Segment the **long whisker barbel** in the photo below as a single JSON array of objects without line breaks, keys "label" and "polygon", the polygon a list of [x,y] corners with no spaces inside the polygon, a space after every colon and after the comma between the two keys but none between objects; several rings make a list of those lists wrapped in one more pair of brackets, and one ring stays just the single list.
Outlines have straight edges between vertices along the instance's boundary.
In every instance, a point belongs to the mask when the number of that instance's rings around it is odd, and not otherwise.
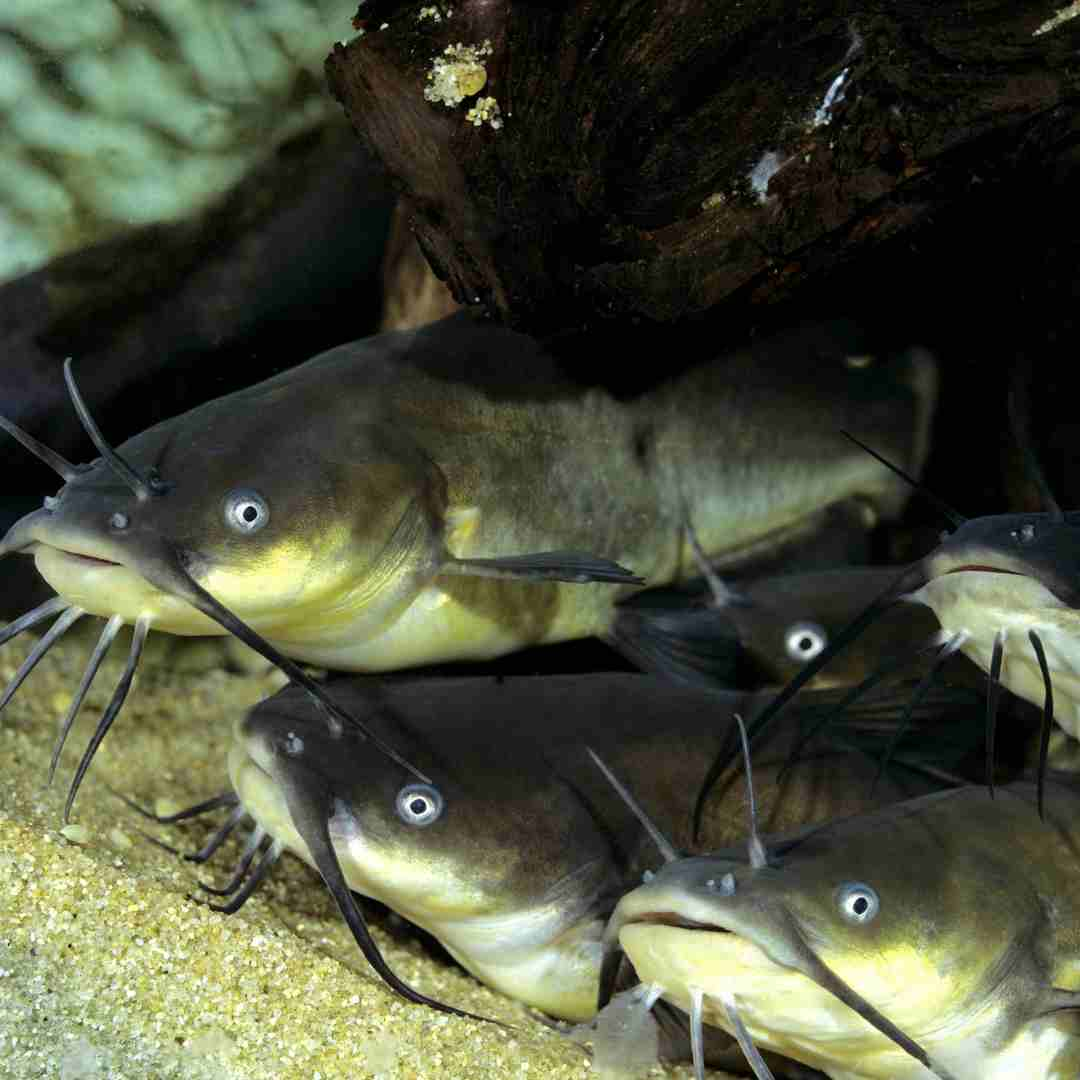
[{"label": "long whisker barbel", "polygon": [[[225,807],[231,808],[228,817],[211,835],[201,848],[193,852],[184,852],[141,830],[140,834],[156,846],[187,861],[202,864],[210,861],[247,815],[235,792],[226,792],[169,815],[154,814],[117,790],[111,792],[142,816],[159,824],[170,824],[194,818]],[[284,844],[271,838],[249,877],[247,872],[269,834],[260,826],[254,825],[249,834],[231,877],[224,887],[215,887],[199,881],[198,886],[203,892],[216,896],[233,898],[224,904],[215,904],[192,898],[223,914],[231,914],[240,909],[254,893],[284,852]]]},{"label": "long whisker barbel", "polygon": [[963,645],[969,636],[968,632],[962,630],[948,638],[941,647],[931,664],[911,695],[881,758],[871,788],[872,795],[881,781],[897,748],[913,722],[915,711],[932,687],[943,666]]},{"label": "long whisker barbel", "polygon": [[1003,662],[1006,633],[1005,629],[999,629],[995,635],[990,668],[988,676],[986,724],[986,782],[990,796],[994,798],[995,740],[996,734],[997,712],[1001,688],[1000,678]]},{"label": "long whisker barbel", "polygon": [[162,492],[162,488],[141,476],[105,439],[88,409],[78,389],[72,370],[72,358],[67,357],[63,366],[64,377],[71,401],[82,426],[104,460],[114,472],[134,493],[138,500],[142,501]]},{"label": "long whisker barbel", "polygon": [[1037,782],[1037,798],[1039,818],[1045,821],[1044,805],[1046,772],[1047,772],[1049,741],[1054,718],[1053,686],[1042,642],[1035,629],[1031,629],[1027,634],[1036,656],[1044,684],[1044,700]]},{"label": "long whisker barbel", "polygon": [[55,776],[61,752],[89,689],[109,648],[120,629],[123,621],[121,616],[115,614],[106,623],[91,655],[72,701],[60,725],[50,761],[47,784],[51,785]]},{"label": "long whisker barbel", "polygon": [[40,639],[18,668],[0,696],[0,711],[4,708],[29,674],[45,654],[74,623],[85,614],[84,609],[72,605],[65,606],[58,618]]},{"label": "long whisker barbel", "polygon": [[748,804],[748,856],[751,867],[757,869],[768,866],[767,852],[758,829],[758,814],[752,774],[751,756],[746,729],[742,717],[739,713],[734,713],[734,719],[737,725],[744,765],[744,773]]},{"label": "long whisker barbel", "polygon": [[93,758],[127,697],[149,629],[150,621],[145,617],[140,617],[135,624],[129,655],[120,679],[91,739],[79,763],[65,802],[63,820],[67,824],[78,791]]},{"label": "long whisker barbel", "polygon": [[28,451],[53,470],[66,482],[73,480],[89,466],[86,465],[75,465],[68,461],[64,457],[35,438],[11,421],[0,415],[0,430],[6,431]]},{"label": "long whisker barbel", "polygon": [[894,463],[890,461],[847,431],[841,431],[842,435],[907,483],[916,492],[921,495],[955,528],[962,526],[968,519]]},{"label": "long whisker barbel", "polygon": [[798,762],[805,749],[852,705],[890,676],[902,670],[930,651],[938,649],[946,643],[948,636],[944,631],[938,631],[916,649],[898,656],[887,657],[865,678],[845,693],[841,700],[831,707],[822,707],[822,715],[800,734],[794,743],[778,776],[778,782],[786,778],[790,771]]},{"label": "long whisker barbel", "polygon": [[726,992],[720,995],[719,999],[741,1050],[757,1080],[775,1080],[774,1076],[755,1045],[750,1034],[737,1009],[734,994]]},{"label": "long whisker barbel", "polygon": [[681,855],[674,845],[650,817],[630,790],[614,773],[591,747],[585,746],[586,751],[612,787],[635,816],[652,839],[665,862],[669,863],[677,860]]},{"label": "long whisker barbel", "polygon": [[214,831],[201,848],[194,852],[183,855],[184,860],[198,864],[206,863],[216,854],[226,840],[245,818],[246,812],[242,806],[237,804],[232,810],[224,822]]},{"label": "long whisker barbel", "polygon": [[199,882],[199,888],[209,894],[223,897],[232,895],[239,889],[255,857],[267,836],[266,831],[260,826],[255,826],[250,832],[243,849],[238,859],[232,876],[224,886],[218,887]]},{"label": "long whisker barbel", "polygon": [[313,863],[331,894],[355,942],[368,962],[387,986],[405,1000],[426,1006],[440,1012],[505,1027],[510,1027],[500,1021],[448,1005],[417,990],[401,979],[388,964],[371,935],[364,916],[348,884],[332,842],[329,825],[332,812],[331,796],[325,791],[319,799],[308,799],[293,777],[281,780],[289,815],[307,850]]},{"label": "long whisker barbel", "polygon": [[254,869],[241,888],[236,891],[230,900],[223,904],[206,904],[210,909],[228,915],[237,912],[254,893],[277,863],[284,851],[284,844],[279,840],[274,839],[260,857]]},{"label": "long whisker barbel", "polygon": [[27,629],[52,616],[67,609],[70,605],[68,601],[61,597],[57,596],[48,600],[11,622],[0,631],[0,645],[2,645]]}]

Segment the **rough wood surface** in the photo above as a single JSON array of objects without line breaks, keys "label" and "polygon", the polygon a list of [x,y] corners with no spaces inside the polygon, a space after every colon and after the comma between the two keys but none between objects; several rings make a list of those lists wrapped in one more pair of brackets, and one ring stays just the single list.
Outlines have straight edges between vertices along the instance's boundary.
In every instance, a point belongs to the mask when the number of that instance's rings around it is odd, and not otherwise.
[{"label": "rough wood surface", "polygon": [[[449,18],[445,6],[374,0],[361,8],[363,36],[336,48],[326,63],[329,82],[359,134],[385,164],[405,197],[420,244],[459,302],[486,302],[504,321],[544,334],[614,314],[667,324],[709,310],[732,298],[764,304],[967,197],[975,186],[1062,159],[1078,135],[1080,18],[1053,18],[1060,4],[990,0],[941,5],[933,0],[813,0],[809,2],[713,0],[579,0],[562,4],[501,0],[454,0]],[[453,106],[424,98],[434,60],[455,44],[482,48],[483,88]],[[498,103],[502,127],[467,118],[484,97]]]}]

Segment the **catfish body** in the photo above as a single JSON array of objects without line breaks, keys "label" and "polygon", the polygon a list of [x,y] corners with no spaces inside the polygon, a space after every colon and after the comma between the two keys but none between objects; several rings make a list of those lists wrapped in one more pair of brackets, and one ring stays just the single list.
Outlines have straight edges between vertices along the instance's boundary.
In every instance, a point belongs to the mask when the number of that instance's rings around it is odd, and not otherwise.
[{"label": "catfish body", "polygon": [[[329,885],[340,874],[348,888],[381,901],[434,935],[469,970],[488,984],[556,1016],[584,1020],[596,1011],[602,925],[617,900],[658,862],[653,841],[589,759],[585,746],[593,747],[632,789],[666,833],[687,850],[708,850],[738,841],[745,824],[741,777],[737,770],[712,794],[698,838],[692,837],[691,807],[711,752],[733,734],[733,712],[753,713],[762,703],[759,695],[705,693],[645,676],[597,675],[506,679],[390,680],[373,709],[369,688],[349,679],[330,684],[337,698],[434,776],[437,786],[418,784],[349,731],[331,737],[304,696],[290,688],[256,707],[239,724],[229,766],[234,791],[264,834],[319,868]],[[874,791],[875,760],[831,747],[807,756],[778,780],[795,732],[786,728],[761,755],[757,775],[773,809],[768,826],[783,829],[935,788],[938,784],[914,773],[889,774]],[[329,872],[312,853],[323,831],[336,860]],[[351,898],[334,892],[344,911]]]},{"label": "catfish body", "polygon": [[1080,513],[1061,514],[1009,514],[970,520],[924,560],[926,581],[911,597],[932,610],[946,633],[963,635],[962,649],[985,671],[991,671],[995,647],[1002,653],[999,678],[1003,685],[1032,704],[1044,705],[1047,687],[1032,634],[1039,641],[1052,689],[1054,718],[1071,737],[1080,738]]},{"label": "catfish body", "polygon": [[537,584],[511,562],[537,552],[584,551],[618,562],[655,585],[689,572],[682,522],[691,520],[709,557],[731,561],[812,525],[827,505],[860,498],[885,515],[900,507],[903,490],[836,435],[845,425],[869,432],[899,459],[918,469],[934,398],[932,362],[920,353],[866,370],[837,361],[802,370],[767,353],[747,353],[714,362],[630,404],[568,384],[532,339],[457,316],[418,330],[383,335],[334,349],[291,371],[156,425],[117,448],[134,469],[160,478],[152,499],[136,497],[100,462],[71,477],[55,499],[11,528],[2,549],[27,552],[56,591],[86,611],[181,634],[222,633],[222,628],[176,589],[176,566],[287,656],[344,670],[384,670],[444,660],[493,656],[527,645],[609,631],[619,590],[603,585]]},{"label": "catfish body", "polygon": [[957,788],[812,829],[775,847],[766,866],[756,869],[730,857],[689,859],[665,865],[651,882],[623,897],[608,928],[609,946],[617,940],[643,980],[664,987],[667,999],[689,1013],[698,994],[705,1022],[733,1030],[723,1000],[734,1005],[756,1043],[823,1070],[836,1080],[900,1080],[1075,1077],[1080,1066],[1074,1011],[1080,1004],[1080,825],[1080,789],[1056,782],[1050,789],[1045,822],[1037,816],[1035,785],[1016,782],[991,797],[984,788]]}]

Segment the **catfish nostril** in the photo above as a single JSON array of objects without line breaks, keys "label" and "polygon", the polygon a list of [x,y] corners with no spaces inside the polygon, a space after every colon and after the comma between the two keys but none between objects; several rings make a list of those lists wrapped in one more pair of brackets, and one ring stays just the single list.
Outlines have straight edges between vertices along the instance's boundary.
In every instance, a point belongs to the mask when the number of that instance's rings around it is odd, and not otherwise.
[{"label": "catfish nostril", "polygon": [[129,516],[122,512],[116,512],[109,518],[109,523],[112,528],[118,530],[122,530],[127,529],[130,523]]},{"label": "catfish nostril", "polygon": [[147,480],[152,491],[156,494],[165,494],[171,489],[172,485],[167,481],[163,479],[156,468],[152,468],[148,471]]}]

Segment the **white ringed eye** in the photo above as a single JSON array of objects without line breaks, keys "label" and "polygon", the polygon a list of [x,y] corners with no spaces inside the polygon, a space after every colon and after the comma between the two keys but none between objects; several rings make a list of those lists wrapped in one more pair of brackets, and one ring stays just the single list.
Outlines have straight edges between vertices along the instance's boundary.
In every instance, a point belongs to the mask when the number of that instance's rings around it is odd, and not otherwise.
[{"label": "white ringed eye", "polygon": [[837,902],[840,912],[847,921],[857,924],[864,924],[874,920],[880,909],[880,900],[875,890],[867,884],[858,882],[841,885],[837,895]]},{"label": "white ringed eye", "polygon": [[828,634],[821,625],[810,621],[800,621],[789,626],[785,634],[785,650],[790,660],[805,663],[817,657],[828,646]]},{"label": "white ringed eye", "polygon": [[224,514],[225,522],[233,531],[244,534],[250,534],[262,528],[268,523],[270,515],[269,505],[262,495],[252,489],[235,489],[227,494],[224,505]]},{"label": "white ringed eye", "polygon": [[405,823],[415,826],[428,826],[440,818],[444,808],[444,801],[440,792],[431,785],[420,783],[411,783],[400,789],[396,798],[396,809],[399,816]]}]

